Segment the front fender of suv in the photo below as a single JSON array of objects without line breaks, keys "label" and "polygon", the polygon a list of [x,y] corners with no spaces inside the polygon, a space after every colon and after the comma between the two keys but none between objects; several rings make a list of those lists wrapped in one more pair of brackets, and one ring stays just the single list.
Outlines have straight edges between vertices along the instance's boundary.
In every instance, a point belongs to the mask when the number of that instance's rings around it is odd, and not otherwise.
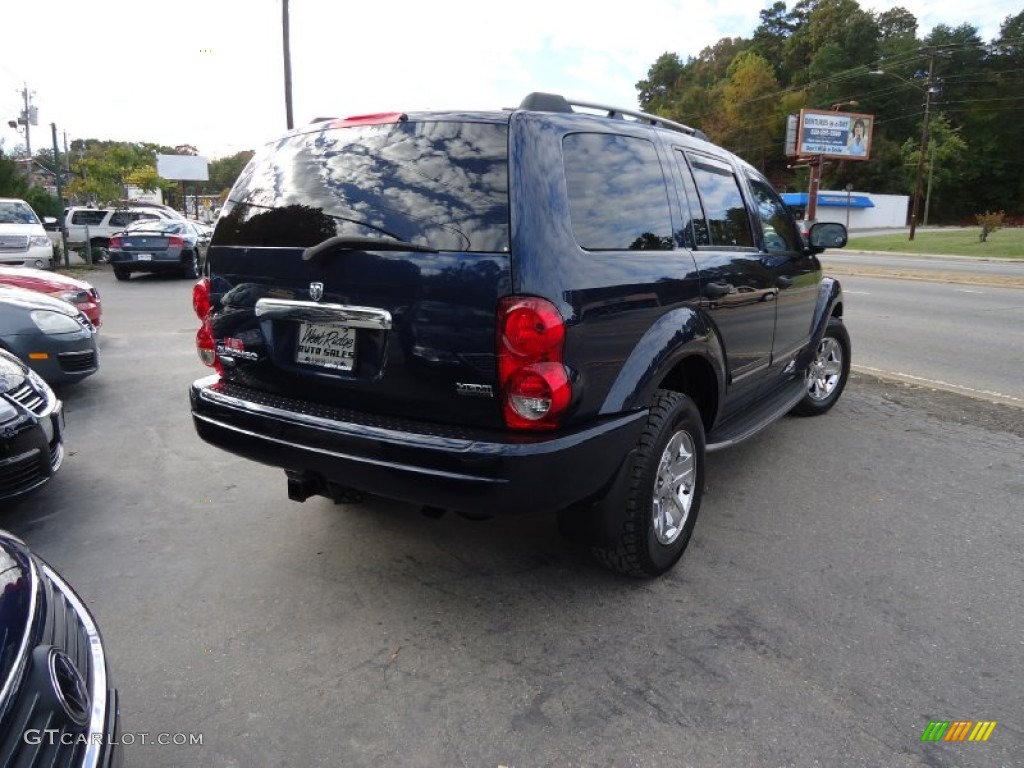
[{"label": "front fender of suv", "polygon": [[690,357],[699,357],[713,373],[715,381],[715,402],[721,401],[725,379],[725,361],[720,341],[696,308],[685,306],[667,313],[658,319],[642,336],[621,368],[604,402],[602,413],[608,414],[647,407],[656,390],[673,377],[681,362]]},{"label": "front fender of suv", "polygon": [[823,277],[818,290],[818,296],[812,322],[809,344],[800,357],[797,362],[799,368],[803,369],[809,364],[814,351],[823,337],[829,320],[833,316],[842,317],[843,311],[843,294],[841,284],[835,278]]}]

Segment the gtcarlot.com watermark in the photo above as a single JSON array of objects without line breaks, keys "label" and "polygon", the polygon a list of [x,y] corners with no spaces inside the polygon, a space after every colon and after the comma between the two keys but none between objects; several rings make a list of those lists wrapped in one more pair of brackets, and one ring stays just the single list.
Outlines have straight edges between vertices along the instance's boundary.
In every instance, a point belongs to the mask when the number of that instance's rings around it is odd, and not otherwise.
[{"label": "gtcarlot.com watermark", "polygon": [[144,732],[132,733],[126,732],[111,738],[99,733],[88,734],[63,732],[57,729],[30,729],[25,731],[23,739],[26,744],[33,745],[105,745],[171,745],[178,746],[203,744],[203,733],[154,733]]}]

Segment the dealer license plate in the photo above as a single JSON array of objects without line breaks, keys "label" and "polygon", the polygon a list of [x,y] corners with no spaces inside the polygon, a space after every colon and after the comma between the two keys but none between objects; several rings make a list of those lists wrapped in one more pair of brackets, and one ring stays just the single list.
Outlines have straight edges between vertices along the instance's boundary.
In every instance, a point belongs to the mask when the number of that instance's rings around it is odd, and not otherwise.
[{"label": "dealer license plate", "polygon": [[152,253],[138,253],[135,258],[139,261],[152,261]]},{"label": "dealer license plate", "polygon": [[301,322],[299,330],[296,351],[296,362],[326,368],[344,371],[352,371],[355,361],[355,353],[356,333],[354,329],[340,325],[308,322]]}]

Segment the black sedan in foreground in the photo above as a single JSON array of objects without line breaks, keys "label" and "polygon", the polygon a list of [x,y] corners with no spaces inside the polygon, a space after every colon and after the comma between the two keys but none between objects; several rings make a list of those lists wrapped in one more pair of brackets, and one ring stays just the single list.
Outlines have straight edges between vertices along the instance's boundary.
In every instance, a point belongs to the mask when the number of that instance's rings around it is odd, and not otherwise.
[{"label": "black sedan in foreground", "polygon": [[22,495],[44,484],[57,472],[64,458],[63,436],[64,418],[61,402],[46,383],[13,355],[0,349],[0,509],[13,497]]},{"label": "black sedan in foreground", "polygon": [[18,288],[0,287],[0,347],[14,354],[51,385],[78,381],[96,372],[100,366],[95,327],[75,305],[37,292]]},{"label": "black sedan in foreground", "polygon": [[133,272],[172,272],[180,274],[187,278],[197,279],[201,273],[210,236],[201,232],[188,220],[141,220],[132,223],[122,232],[111,238],[108,248],[108,259],[117,280],[129,280]]},{"label": "black sedan in foreground", "polygon": [[0,531],[0,720],[0,766],[65,766],[69,768],[115,768],[122,765],[118,694],[111,684],[102,640],[95,621],[78,595],[51,567],[29,551],[24,542],[5,531]]}]

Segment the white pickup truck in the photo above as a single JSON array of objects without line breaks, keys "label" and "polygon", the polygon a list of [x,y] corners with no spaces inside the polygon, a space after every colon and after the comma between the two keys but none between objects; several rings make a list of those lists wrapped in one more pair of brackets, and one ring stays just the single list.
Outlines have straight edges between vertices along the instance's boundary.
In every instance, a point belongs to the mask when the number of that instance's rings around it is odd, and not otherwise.
[{"label": "white pickup truck", "polygon": [[43,269],[51,268],[53,260],[53,246],[42,224],[32,208],[24,200],[8,198],[0,198],[0,264],[8,266],[22,266]]}]

